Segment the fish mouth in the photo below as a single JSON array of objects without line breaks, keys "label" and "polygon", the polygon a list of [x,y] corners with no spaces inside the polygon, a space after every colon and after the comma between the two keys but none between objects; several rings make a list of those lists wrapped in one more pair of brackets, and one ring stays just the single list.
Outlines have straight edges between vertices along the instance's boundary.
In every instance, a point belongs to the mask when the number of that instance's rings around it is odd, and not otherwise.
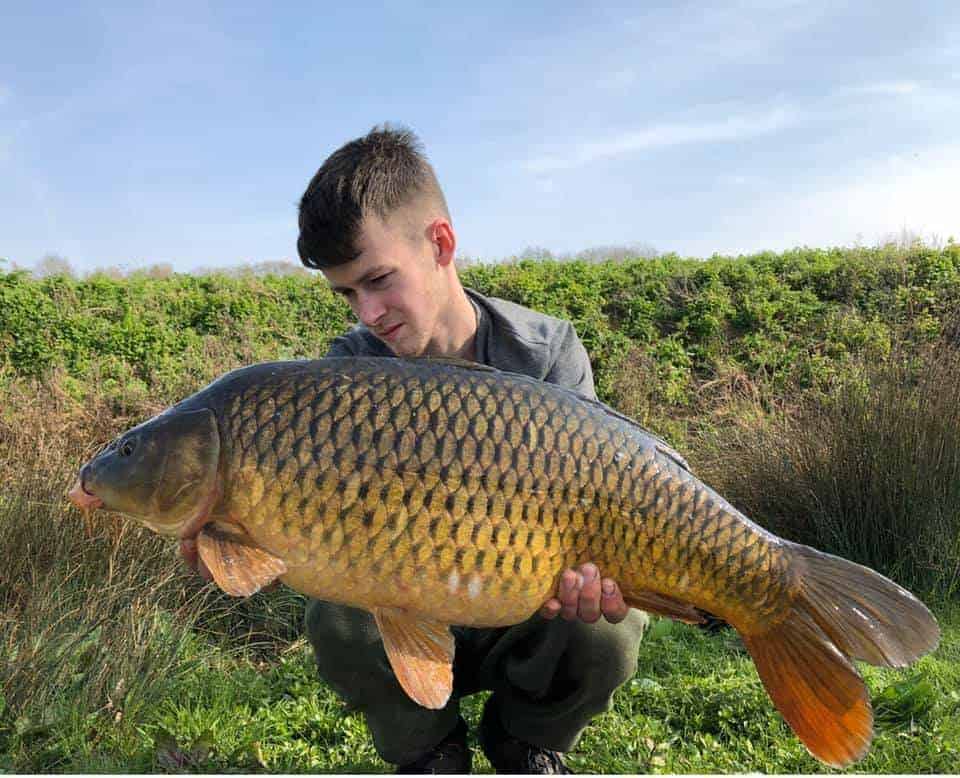
[{"label": "fish mouth", "polygon": [[81,474],[67,496],[76,507],[85,512],[99,508],[103,506],[103,502],[101,498],[86,490]]}]

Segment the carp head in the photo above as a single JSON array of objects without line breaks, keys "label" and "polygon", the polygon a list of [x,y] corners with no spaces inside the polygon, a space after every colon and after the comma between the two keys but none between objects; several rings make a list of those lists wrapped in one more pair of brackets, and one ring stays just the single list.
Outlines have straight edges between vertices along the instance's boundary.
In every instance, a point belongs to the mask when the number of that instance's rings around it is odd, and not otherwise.
[{"label": "carp head", "polygon": [[188,536],[201,526],[217,498],[220,440],[215,414],[208,408],[189,411],[172,408],[123,433],[81,468],[78,480],[67,496],[77,507],[85,511],[101,507],[129,515],[160,534]]}]

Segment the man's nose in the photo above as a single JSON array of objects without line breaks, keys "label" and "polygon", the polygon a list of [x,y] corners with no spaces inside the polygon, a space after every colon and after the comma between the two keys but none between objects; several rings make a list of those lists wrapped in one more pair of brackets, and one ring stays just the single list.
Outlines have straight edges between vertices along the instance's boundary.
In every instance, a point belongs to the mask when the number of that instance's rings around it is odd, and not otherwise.
[{"label": "man's nose", "polygon": [[371,326],[377,322],[385,314],[386,310],[385,306],[376,294],[366,294],[360,293],[357,298],[356,305],[356,315],[364,325]]}]

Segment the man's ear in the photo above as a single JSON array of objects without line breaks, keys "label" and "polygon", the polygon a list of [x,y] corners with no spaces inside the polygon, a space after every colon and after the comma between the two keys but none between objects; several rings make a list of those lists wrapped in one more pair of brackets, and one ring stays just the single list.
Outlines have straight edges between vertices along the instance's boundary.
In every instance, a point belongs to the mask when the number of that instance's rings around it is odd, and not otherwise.
[{"label": "man's ear", "polygon": [[437,263],[442,266],[449,265],[454,259],[456,247],[456,237],[452,226],[447,219],[440,217],[433,220],[428,227],[428,231]]}]

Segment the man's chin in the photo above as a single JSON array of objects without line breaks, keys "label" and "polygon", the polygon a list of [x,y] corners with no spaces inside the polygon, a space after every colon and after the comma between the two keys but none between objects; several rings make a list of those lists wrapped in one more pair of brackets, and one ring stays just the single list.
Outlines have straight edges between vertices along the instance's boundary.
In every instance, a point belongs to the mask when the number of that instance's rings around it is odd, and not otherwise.
[{"label": "man's chin", "polygon": [[414,342],[412,338],[402,337],[392,341],[384,339],[381,339],[384,344],[399,357],[404,358],[414,358],[426,355],[426,345]]}]

